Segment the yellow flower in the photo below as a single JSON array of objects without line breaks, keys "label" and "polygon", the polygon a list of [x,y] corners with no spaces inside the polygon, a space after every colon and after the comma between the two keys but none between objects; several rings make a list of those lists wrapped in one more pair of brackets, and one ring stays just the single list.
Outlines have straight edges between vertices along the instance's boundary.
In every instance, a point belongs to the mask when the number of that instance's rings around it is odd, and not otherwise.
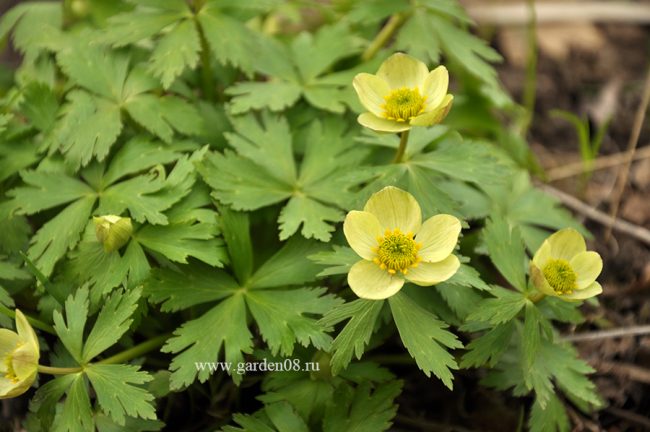
[{"label": "yellow flower", "polygon": [[597,295],[602,292],[602,287],[596,280],[602,269],[602,260],[598,253],[591,251],[587,251],[585,241],[581,234],[571,228],[566,228],[555,233],[545,240],[534,256],[530,265],[533,284],[541,293],[550,296],[556,296],[566,300],[583,300]]},{"label": "yellow flower", "polygon": [[38,340],[34,331],[22,313],[16,309],[16,323],[17,333],[6,329],[0,329],[0,399],[16,397],[27,391],[36,378],[40,353]]},{"label": "yellow flower", "polygon": [[409,130],[413,126],[430,126],[441,122],[447,114],[451,106],[453,96],[447,93],[449,79],[447,69],[442,65],[430,72],[424,63],[406,54],[396,53],[383,62],[376,75],[362,73],[355,76],[353,84],[361,103],[369,112],[361,114],[358,118],[360,124],[376,131],[387,132],[399,132]]},{"label": "yellow flower", "polygon": [[131,219],[127,217],[123,217],[112,215],[105,215],[107,216],[94,217],[95,230],[98,241],[102,243],[106,252],[111,252],[119,249],[128,242],[133,230]]},{"label": "yellow flower", "polygon": [[405,283],[405,279],[420,286],[429,286],[446,280],[455,274],[460,265],[458,258],[451,254],[457,243],[461,227],[460,221],[454,216],[443,214],[436,215],[422,223],[422,216],[420,206],[411,194],[395,187],[386,187],[370,197],[363,211],[352,211],[347,214],[343,227],[346,238],[351,247],[362,259],[353,265],[348,275],[348,284],[357,296],[367,299],[385,299],[397,293]]}]

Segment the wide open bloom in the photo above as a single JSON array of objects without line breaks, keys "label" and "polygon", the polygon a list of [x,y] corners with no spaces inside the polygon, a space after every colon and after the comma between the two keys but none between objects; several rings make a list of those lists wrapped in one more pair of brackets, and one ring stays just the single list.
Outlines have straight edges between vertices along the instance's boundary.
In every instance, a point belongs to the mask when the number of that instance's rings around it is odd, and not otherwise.
[{"label": "wide open bloom", "polygon": [[402,287],[406,280],[421,286],[430,286],[446,280],[455,274],[460,265],[458,258],[451,254],[457,243],[461,227],[460,221],[454,216],[443,214],[436,215],[422,223],[422,213],[419,205],[411,194],[395,187],[387,187],[371,196],[362,211],[352,211],[347,214],[344,224],[344,233],[348,242],[354,251],[363,259],[354,264],[348,273],[348,284],[357,296],[368,299],[385,299],[397,293]]},{"label": "wide open bloom", "polygon": [[16,397],[27,391],[36,378],[40,354],[38,340],[34,331],[22,313],[16,309],[16,323],[17,333],[7,329],[0,329],[0,399]]},{"label": "wide open bloom", "polygon": [[555,233],[545,240],[534,256],[530,265],[532,281],[535,287],[542,293],[549,296],[556,296],[566,300],[583,300],[597,295],[602,292],[602,287],[596,280],[602,269],[602,260],[598,253],[591,251],[587,251],[585,241],[581,234],[572,228],[566,228]]},{"label": "wide open bloom", "polygon": [[384,132],[399,132],[409,130],[413,126],[430,126],[441,122],[447,114],[451,106],[453,96],[447,93],[449,79],[447,69],[442,65],[430,72],[424,63],[406,54],[396,53],[383,62],[376,75],[361,73],[355,76],[353,84],[361,103],[369,112],[361,114],[358,118],[359,124],[374,130]]}]

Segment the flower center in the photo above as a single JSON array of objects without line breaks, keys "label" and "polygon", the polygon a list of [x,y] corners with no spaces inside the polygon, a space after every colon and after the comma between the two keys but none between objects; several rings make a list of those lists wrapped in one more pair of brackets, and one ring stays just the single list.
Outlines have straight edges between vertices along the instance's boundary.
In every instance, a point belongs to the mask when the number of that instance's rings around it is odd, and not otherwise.
[{"label": "flower center", "polygon": [[415,242],[412,233],[402,233],[398,228],[392,231],[386,230],[384,237],[377,237],[378,246],[375,250],[377,255],[373,260],[382,270],[386,270],[392,275],[399,271],[406,275],[409,267],[416,267],[421,260],[417,253],[422,246]]},{"label": "flower center", "polygon": [[577,276],[568,261],[561,259],[552,259],[543,267],[543,273],[550,286],[559,294],[569,294],[577,288],[576,279],[577,281]]},{"label": "flower center", "polygon": [[385,103],[381,107],[384,111],[384,116],[390,120],[395,120],[399,122],[404,122],[408,121],[424,111],[424,104],[426,97],[421,96],[418,88],[411,89],[407,88],[401,88],[394,90],[385,97]]}]

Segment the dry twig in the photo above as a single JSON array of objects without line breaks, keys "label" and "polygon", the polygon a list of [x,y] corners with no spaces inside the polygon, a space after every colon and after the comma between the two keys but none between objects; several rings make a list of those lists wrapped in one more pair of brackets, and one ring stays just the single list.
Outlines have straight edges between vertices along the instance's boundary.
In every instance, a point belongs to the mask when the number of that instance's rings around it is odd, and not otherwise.
[{"label": "dry twig", "polygon": [[614,230],[628,235],[650,245],[650,230],[623,220],[616,220],[609,215],[586,204],[572,196],[548,185],[538,184],[538,187],[550,195],[555,197],[566,206],[577,212],[582,214],[588,218],[607,226],[611,226]]},{"label": "dry twig", "polygon": [[646,335],[650,334],[650,325],[640,325],[638,326],[633,326],[613,329],[588,332],[563,336],[561,340],[574,342],[577,341],[589,341],[608,338],[612,338],[639,335]]},{"label": "dry twig", "polygon": [[[548,181],[554,181],[583,174],[586,172],[584,162],[580,161],[565,165],[548,169],[546,173],[546,177]],[[593,160],[592,164],[590,167],[589,172],[616,166],[626,162],[628,157],[628,151],[600,157]],[[650,146],[644,146],[636,151],[633,157],[633,161],[650,158]]]}]

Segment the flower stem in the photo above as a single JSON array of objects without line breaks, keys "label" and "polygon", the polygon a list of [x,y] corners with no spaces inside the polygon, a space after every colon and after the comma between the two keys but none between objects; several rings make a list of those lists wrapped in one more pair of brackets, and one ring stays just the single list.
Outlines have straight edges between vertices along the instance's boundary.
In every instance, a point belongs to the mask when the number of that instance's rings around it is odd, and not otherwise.
[{"label": "flower stem", "polygon": [[84,370],[80,367],[54,367],[42,365],[38,365],[38,372],[43,373],[54,375],[65,375],[69,374],[78,373]]},{"label": "flower stem", "polygon": [[99,364],[115,364],[122,363],[141,356],[161,346],[172,335],[168,333],[151,339],[115,355],[97,362]]},{"label": "flower stem", "polygon": [[533,293],[527,296],[527,297],[531,302],[536,303],[537,303],[546,297],[546,295],[538,291],[537,291]]},{"label": "flower stem", "polygon": [[401,137],[399,146],[393,160],[393,163],[401,163],[405,152],[408,141],[410,131],[406,130],[401,133]]},{"label": "flower stem", "polygon": [[377,53],[389,40],[397,30],[404,22],[407,17],[401,13],[396,13],[390,17],[387,23],[381,30],[362,54],[361,59],[365,62],[371,60]]},{"label": "flower stem", "polygon": [[[26,315],[25,316],[30,325],[33,327],[51,334],[56,335],[54,328],[50,325],[35,318],[30,317]],[[0,305],[0,313],[13,319],[15,319],[15,312],[1,304]]]}]

